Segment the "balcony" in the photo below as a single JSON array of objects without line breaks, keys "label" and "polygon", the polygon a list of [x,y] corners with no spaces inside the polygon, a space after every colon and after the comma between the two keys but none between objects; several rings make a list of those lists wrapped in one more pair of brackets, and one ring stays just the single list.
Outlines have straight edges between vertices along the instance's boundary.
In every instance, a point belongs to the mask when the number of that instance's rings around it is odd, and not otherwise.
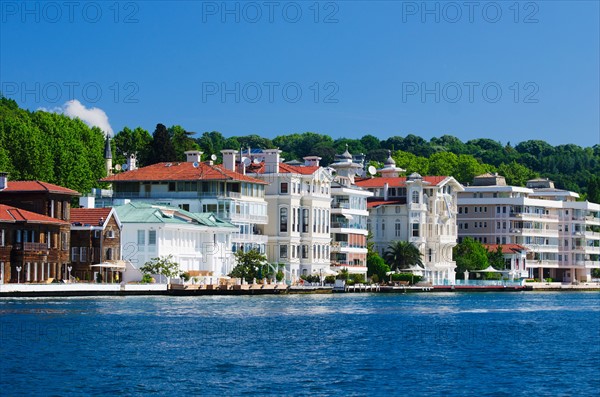
[{"label": "balcony", "polygon": [[346,202],[334,202],[331,204],[331,208],[334,209],[338,208],[345,209],[350,209],[350,204]]},{"label": "balcony", "polygon": [[366,230],[366,225],[365,225],[358,223],[345,222],[341,221],[343,222],[332,222],[331,224],[331,229],[338,228],[360,229],[367,231]]},{"label": "balcony", "polygon": [[268,240],[268,236],[264,235],[248,234],[233,234],[232,237],[232,242],[239,243],[243,242],[244,243],[248,243],[267,244]]},{"label": "balcony", "polygon": [[226,211],[224,212],[216,212],[215,215],[220,218],[228,221],[235,222],[247,222],[261,224],[268,224],[268,215],[255,215],[236,213]]},{"label": "balcony", "polygon": [[48,244],[46,243],[45,243],[23,242],[25,243],[16,243],[13,245],[13,249],[19,251],[47,251],[51,248],[48,248]]}]

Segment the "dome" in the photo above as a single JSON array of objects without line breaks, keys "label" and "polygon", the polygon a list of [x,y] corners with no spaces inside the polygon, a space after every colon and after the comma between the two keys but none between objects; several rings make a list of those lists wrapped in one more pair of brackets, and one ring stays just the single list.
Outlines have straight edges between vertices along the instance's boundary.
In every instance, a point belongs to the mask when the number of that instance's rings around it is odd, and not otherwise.
[{"label": "dome", "polygon": [[395,167],[396,164],[392,157],[391,152],[392,151],[388,151],[388,158],[385,160],[384,165],[386,168],[389,167]]}]

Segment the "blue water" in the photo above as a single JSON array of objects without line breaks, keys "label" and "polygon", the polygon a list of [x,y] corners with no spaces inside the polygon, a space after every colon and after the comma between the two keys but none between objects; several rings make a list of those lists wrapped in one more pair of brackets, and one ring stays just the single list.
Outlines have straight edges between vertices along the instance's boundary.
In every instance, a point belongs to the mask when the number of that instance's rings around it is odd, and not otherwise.
[{"label": "blue water", "polygon": [[229,297],[134,297],[35,299],[0,299],[0,396],[31,396],[204,395],[208,396],[267,395],[412,396],[507,396],[528,394],[540,396],[598,396],[600,368],[600,293],[451,293],[394,295],[390,294],[364,295],[356,294]]}]

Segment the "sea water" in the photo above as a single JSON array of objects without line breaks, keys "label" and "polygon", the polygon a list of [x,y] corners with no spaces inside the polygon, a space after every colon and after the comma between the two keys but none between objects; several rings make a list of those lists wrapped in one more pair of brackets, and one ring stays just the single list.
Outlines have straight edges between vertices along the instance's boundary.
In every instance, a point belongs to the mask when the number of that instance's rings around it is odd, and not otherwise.
[{"label": "sea water", "polygon": [[125,396],[132,395],[165,396],[194,395],[213,396],[263,395],[286,396],[414,396],[508,396],[529,394],[540,396],[598,396],[600,365],[600,293],[594,292],[506,292],[498,293],[362,294],[256,296],[168,297],[21,298],[0,299],[0,396]]}]

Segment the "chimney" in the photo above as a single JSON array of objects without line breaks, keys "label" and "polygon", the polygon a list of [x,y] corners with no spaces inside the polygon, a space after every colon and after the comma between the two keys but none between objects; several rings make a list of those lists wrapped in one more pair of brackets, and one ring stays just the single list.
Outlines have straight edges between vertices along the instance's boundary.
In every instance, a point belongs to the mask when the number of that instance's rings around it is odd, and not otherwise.
[{"label": "chimney", "polygon": [[137,165],[136,156],[134,153],[130,153],[127,160],[127,169],[130,171],[136,170],[137,169]]},{"label": "chimney", "polygon": [[202,152],[195,150],[190,150],[184,152],[186,156],[186,161],[192,163],[197,162],[195,163],[200,163],[201,161]]},{"label": "chimney", "polygon": [[224,168],[231,171],[235,171],[236,157],[236,156],[238,152],[237,150],[221,150],[221,152],[223,156],[223,163],[222,163]]},{"label": "chimney", "polygon": [[79,204],[80,208],[95,208],[95,197],[93,196],[83,196],[79,198]]},{"label": "chimney", "polygon": [[277,149],[265,149],[263,151],[265,158],[265,173],[279,173],[279,168],[280,156],[281,150]]},{"label": "chimney", "polygon": [[317,156],[305,156],[307,157],[303,157],[306,166],[319,166],[319,163],[322,158]]},{"label": "chimney", "polygon": [[8,173],[4,172],[0,172],[0,192],[8,187]]}]

